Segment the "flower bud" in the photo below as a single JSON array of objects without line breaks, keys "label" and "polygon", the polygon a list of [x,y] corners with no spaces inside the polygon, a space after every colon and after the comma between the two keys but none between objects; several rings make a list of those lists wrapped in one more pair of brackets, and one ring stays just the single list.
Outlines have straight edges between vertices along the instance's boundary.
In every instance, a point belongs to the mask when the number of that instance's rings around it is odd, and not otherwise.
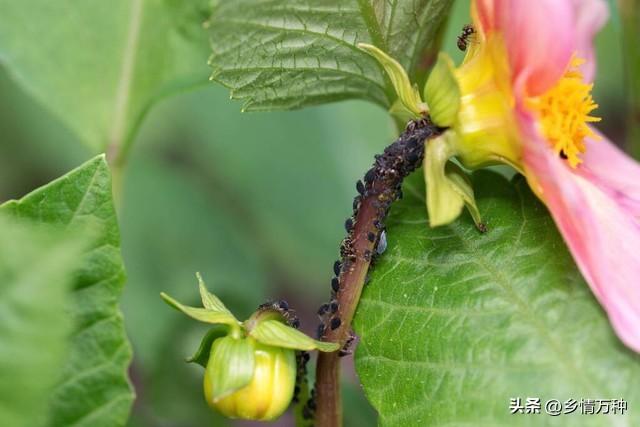
[{"label": "flower bud", "polygon": [[292,400],[296,379],[296,366],[294,350],[265,345],[257,342],[251,338],[243,338],[242,341],[246,341],[252,352],[253,358],[252,374],[247,385],[220,398],[215,397],[220,386],[219,381],[221,372],[228,372],[233,369],[234,361],[227,365],[221,362],[220,353],[225,351],[225,340],[234,338],[226,337],[216,340],[213,344],[209,361],[206,368],[204,379],[204,392],[206,401],[210,406],[229,418],[236,418],[265,421],[276,419],[286,410]]},{"label": "flower bud", "polygon": [[188,307],[161,292],[162,298],[171,306],[192,318],[212,325],[194,356],[186,360],[205,367],[204,384],[204,393],[207,404],[227,417],[266,421],[276,419],[287,409],[293,397],[297,371],[295,350],[316,350],[330,352],[338,350],[339,344],[314,340],[288,324],[284,314],[268,304],[260,307],[250,318],[243,322],[238,321],[217,296],[207,290],[201,277],[197,274],[203,307]]}]

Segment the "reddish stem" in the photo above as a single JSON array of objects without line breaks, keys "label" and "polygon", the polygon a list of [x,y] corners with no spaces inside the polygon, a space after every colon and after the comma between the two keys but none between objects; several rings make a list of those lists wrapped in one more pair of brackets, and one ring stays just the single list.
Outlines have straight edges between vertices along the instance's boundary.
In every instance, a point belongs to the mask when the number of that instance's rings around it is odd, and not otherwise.
[{"label": "reddish stem", "polygon": [[[427,140],[440,134],[442,130],[424,119],[410,123],[397,140],[386,148],[382,154],[376,156],[373,167],[366,174],[363,182],[359,181],[357,187],[360,194],[354,201],[354,215],[345,222],[348,234],[342,243],[340,250],[341,256],[338,279],[339,288],[337,292],[332,291],[332,301],[320,308],[319,314],[323,314],[323,322],[319,329],[319,334],[325,341],[338,342],[343,346],[347,345],[352,335],[351,325],[366,279],[372,260],[375,256],[386,216],[392,203],[401,196],[401,186],[404,178],[421,165],[424,155],[424,145]],[[316,409],[315,426],[320,427],[338,427],[342,425],[342,412],[339,383],[340,359],[347,351],[329,353],[320,353],[317,360],[315,394],[316,401],[309,404]]]}]

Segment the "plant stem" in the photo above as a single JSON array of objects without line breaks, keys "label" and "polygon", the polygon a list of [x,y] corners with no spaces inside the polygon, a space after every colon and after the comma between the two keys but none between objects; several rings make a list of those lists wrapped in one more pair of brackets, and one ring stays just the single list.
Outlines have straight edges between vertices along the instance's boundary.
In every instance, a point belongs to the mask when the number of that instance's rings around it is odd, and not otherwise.
[{"label": "plant stem", "polygon": [[[418,121],[411,122],[397,140],[385,149],[381,155],[376,155],[373,167],[365,175],[364,182],[359,181],[357,187],[360,194],[354,199],[354,214],[345,224],[348,234],[341,244],[341,259],[336,266],[339,290],[332,292],[332,301],[320,308],[319,314],[324,316],[318,334],[325,340],[339,343],[344,347],[352,336],[351,325],[362,290],[372,261],[375,257],[381,234],[384,230],[384,220],[393,201],[401,197],[401,185],[405,177],[421,165],[424,155],[424,145],[427,140],[440,134],[442,130],[433,125],[426,118]],[[316,410],[316,427],[338,427],[342,425],[342,414],[339,384],[340,356],[348,353],[344,351],[329,353],[320,353],[317,361],[315,390],[316,401],[312,403]]]}]

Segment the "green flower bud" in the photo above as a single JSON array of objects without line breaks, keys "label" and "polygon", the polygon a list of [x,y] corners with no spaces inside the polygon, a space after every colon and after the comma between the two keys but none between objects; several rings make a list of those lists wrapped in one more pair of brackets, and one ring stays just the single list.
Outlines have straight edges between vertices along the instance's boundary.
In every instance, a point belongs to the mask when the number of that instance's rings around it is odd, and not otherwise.
[{"label": "green flower bud", "polygon": [[338,350],[339,344],[318,341],[287,325],[285,319],[277,310],[268,307],[260,309],[244,322],[239,322],[216,296],[207,291],[201,277],[197,274],[203,308],[185,306],[162,292],[161,297],[173,307],[196,320],[214,325],[204,337],[196,354],[186,361],[197,363],[205,367],[204,384],[204,393],[207,404],[227,417],[254,420],[272,420],[280,416],[288,407],[292,399],[296,382],[296,350],[317,350],[329,352]]},{"label": "green flower bud", "polygon": [[[204,392],[206,401],[210,406],[229,418],[236,418],[266,421],[278,418],[288,407],[292,399],[296,380],[296,363],[294,350],[265,345],[260,343],[249,337],[238,340],[228,336],[214,341],[204,376]],[[242,378],[245,370],[250,372],[247,383],[242,387],[227,393],[219,397],[220,391],[225,389],[225,377],[232,376],[239,372]],[[251,352],[251,361],[247,358],[229,358],[229,349],[235,346],[228,341],[244,341]],[[237,366],[242,361],[248,366]]]}]

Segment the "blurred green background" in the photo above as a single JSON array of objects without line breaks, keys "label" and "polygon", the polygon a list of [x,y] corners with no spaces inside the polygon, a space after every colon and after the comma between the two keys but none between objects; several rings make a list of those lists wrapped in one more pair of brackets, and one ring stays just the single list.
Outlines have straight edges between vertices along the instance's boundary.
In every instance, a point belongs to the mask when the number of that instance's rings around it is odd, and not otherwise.
[{"label": "blurred green background", "polygon": [[[182,362],[195,350],[205,329],[164,305],[158,295],[162,290],[191,305],[198,304],[194,272],[201,271],[207,283],[241,319],[249,315],[257,305],[269,298],[286,298],[300,313],[304,331],[314,334],[316,307],[328,297],[332,266],[343,232],[343,220],[350,214],[355,182],[371,163],[373,155],[394,139],[394,127],[386,112],[375,106],[353,101],[293,112],[240,114],[240,104],[229,100],[227,90],[213,84],[162,101],[148,114],[136,139],[125,176],[120,218],[123,253],[128,275],[122,306],[135,357],[130,371],[137,395],[130,426],[154,426],[248,425],[252,423],[223,420],[207,408],[201,394],[202,368]],[[74,135],[12,82],[6,70],[0,68],[0,201],[19,197],[82,163],[93,155]],[[597,39],[599,66],[595,95],[603,121],[601,129],[616,142],[624,139],[624,94],[618,19],[613,11],[613,18]],[[364,399],[347,357],[345,403],[348,426],[375,425],[375,414]],[[445,48],[459,61],[455,40],[468,14],[468,1],[457,1],[444,40]],[[283,418],[278,425],[291,425],[291,418]]]}]

